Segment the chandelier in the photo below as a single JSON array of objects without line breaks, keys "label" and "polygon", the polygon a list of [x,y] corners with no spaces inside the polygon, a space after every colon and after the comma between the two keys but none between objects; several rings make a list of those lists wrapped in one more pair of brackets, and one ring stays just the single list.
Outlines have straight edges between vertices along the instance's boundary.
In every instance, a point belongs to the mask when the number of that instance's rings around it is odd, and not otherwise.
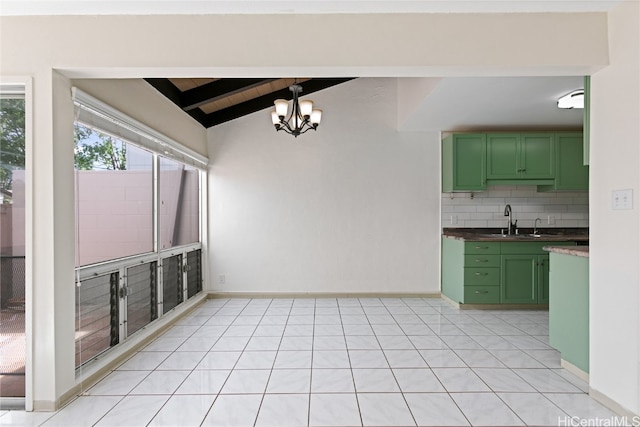
[{"label": "chandelier", "polygon": [[321,120],[322,110],[317,109],[313,109],[313,101],[309,100],[298,101],[299,94],[302,92],[302,85],[294,84],[288,88],[293,93],[292,108],[291,113],[285,121],[288,109],[288,102],[283,99],[274,100],[275,110],[271,112],[272,121],[277,132],[281,130],[296,137],[312,129],[316,130]]}]

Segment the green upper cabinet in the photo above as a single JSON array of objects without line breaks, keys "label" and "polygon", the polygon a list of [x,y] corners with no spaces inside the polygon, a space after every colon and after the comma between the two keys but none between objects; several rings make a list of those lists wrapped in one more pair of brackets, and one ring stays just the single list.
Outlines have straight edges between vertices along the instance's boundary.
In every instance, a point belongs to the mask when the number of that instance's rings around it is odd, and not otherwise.
[{"label": "green upper cabinet", "polygon": [[553,191],[564,190],[573,191],[588,190],[589,186],[589,166],[583,165],[583,154],[584,146],[582,133],[577,132],[575,133],[560,133],[556,134],[556,176],[553,185],[547,186],[539,186],[538,191]]},{"label": "green upper cabinet", "polygon": [[555,178],[555,139],[553,133],[533,133],[529,134],[487,134],[487,179],[507,181],[514,180],[549,180]]},{"label": "green upper cabinet", "polygon": [[486,191],[486,136],[483,134],[453,134],[448,136],[443,140],[442,149],[442,192],[469,191]]}]

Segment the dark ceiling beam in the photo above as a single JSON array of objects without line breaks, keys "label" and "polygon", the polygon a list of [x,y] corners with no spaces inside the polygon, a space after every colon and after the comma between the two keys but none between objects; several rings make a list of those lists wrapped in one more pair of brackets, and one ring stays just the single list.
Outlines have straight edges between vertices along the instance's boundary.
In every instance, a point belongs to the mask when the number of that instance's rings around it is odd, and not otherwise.
[{"label": "dark ceiling beam", "polygon": [[181,108],[186,111],[190,111],[208,103],[212,102],[261,85],[269,83],[279,79],[273,78],[268,79],[232,78],[227,79],[220,79],[186,91],[181,94]]},{"label": "dark ceiling beam", "polygon": [[[207,114],[202,124],[207,128],[221,124],[235,119],[273,106],[274,100],[279,99],[291,100],[293,96],[291,91],[287,88],[281,90],[226,108],[222,110]],[[315,79],[315,78],[301,84],[303,88],[302,96],[334,86],[355,79],[353,78],[337,78]]]}]

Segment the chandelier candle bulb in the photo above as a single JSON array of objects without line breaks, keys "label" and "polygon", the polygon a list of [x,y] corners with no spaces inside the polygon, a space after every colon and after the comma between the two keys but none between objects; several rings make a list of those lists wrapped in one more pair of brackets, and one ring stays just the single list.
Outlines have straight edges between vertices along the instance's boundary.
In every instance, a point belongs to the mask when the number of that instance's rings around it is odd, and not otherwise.
[{"label": "chandelier candle bulb", "polygon": [[311,114],[310,121],[313,125],[317,125],[320,124],[322,114],[322,110],[318,109],[314,109]]},{"label": "chandelier candle bulb", "polygon": [[277,115],[283,118],[287,115],[288,107],[288,102],[283,99],[279,99],[274,101],[275,106]]},{"label": "chandelier candle bulb", "polygon": [[309,100],[302,100],[304,101],[300,101],[300,114],[305,118],[309,117],[311,115],[313,106],[313,101]]}]

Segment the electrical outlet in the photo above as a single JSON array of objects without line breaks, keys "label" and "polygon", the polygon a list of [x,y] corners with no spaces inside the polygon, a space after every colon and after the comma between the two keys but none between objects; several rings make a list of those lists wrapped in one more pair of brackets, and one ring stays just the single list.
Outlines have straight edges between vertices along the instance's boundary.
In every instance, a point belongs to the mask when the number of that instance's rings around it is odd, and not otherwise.
[{"label": "electrical outlet", "polygon": [[458,219],[457,215],[451,215],[450,218],[450,223],[453,225],[458,223]]},{"label": "electrical outlet", "polygon": [[615,210],[622,210],[633,209],[633,190],[629,189],[625,190],[614,190],[612,193],[612,208]]},{"label": "electrical outlet", "polygon": [[224,275],[219,275],[219,284],[225,284],[226,280],[226,276]]},{"label": "electrical outlet", "polygon": [[548,225],[555,225],[556,220],[555,216],[551,215],[549,215],[548,218]]}]

